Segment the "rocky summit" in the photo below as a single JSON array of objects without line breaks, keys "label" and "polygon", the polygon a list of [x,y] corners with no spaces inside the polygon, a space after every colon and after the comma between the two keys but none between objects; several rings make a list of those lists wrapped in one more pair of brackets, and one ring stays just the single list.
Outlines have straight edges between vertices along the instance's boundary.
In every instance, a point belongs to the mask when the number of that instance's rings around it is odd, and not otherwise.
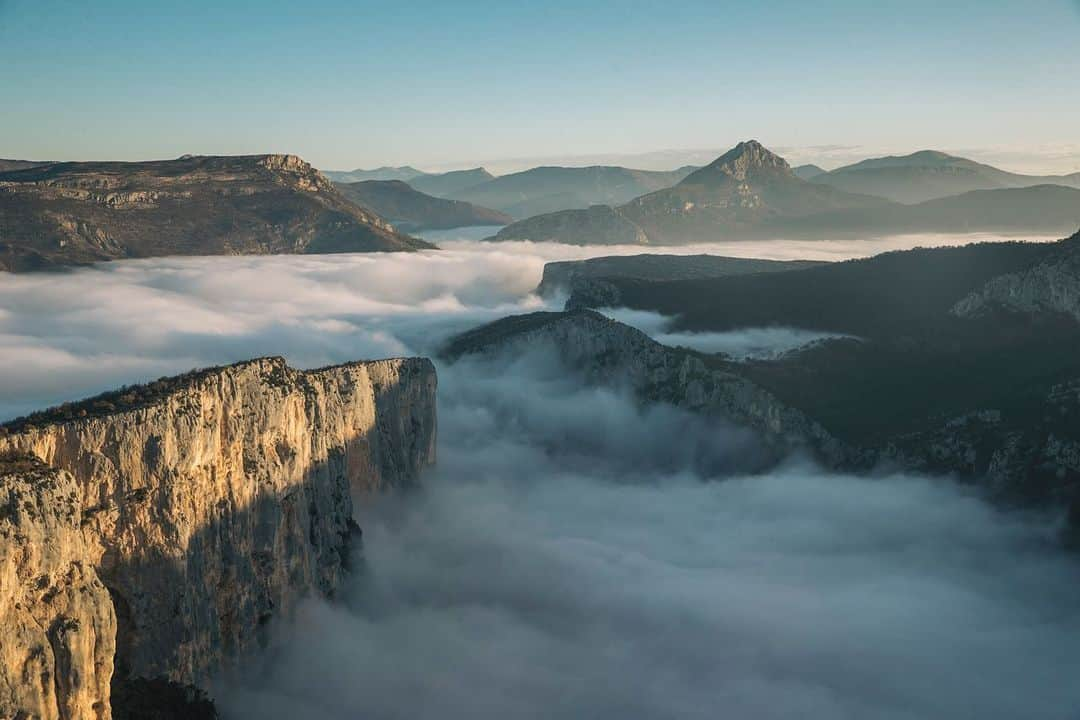
[{"label": "rocky summit", "polygon": [[[756,141],[743,141],[708,165],[692,172],[674,186],[643,195],[615,208],[607,208],[609,222],[632,228],[639,241],[654,244],[676,244],[724,239],[736,234],[757,233],[770,223],[783,219],[842,209],[884,206],[888,201],[845,192],[823,185],[815,185],[798,178],[786,161]],[[554,224],[550,216],[538,216],[507,227],[495,236],[495,240],[529,239],[534,241],[549,240],[577,244],[612,244],[612,239],[621,244],[631,233],[628,229],[616,234],[599,230],[594,219],[580,211],[568,211]]]},{"label": "rocky summit", "polygon": [[257,155],[253,156],[185,156],[176,160],[145,162],[76,162],[44,164],[0,173],[0,269],[12,271],[38,270],[124,258],[188,255],[361,252],[415,250],[432,246],[395,230],[387,221],[345,199],[325,176],[294,155]]},{"label": "rocky summit", "polygon": [[785,160],[752,139],[741,143],[708,165],[693,172],[676,185],[642,195],[620,205],[538,215],[507,226],[490,239],[499,241],[518,240],[548,241],[572,244],[637,244],[670,245],[752,239],[861,237],[891,233],[995,231],[1052,233],[1070,231],[1080,222],[1080,189],[1054,184],[972,191],[909,205],[861,192],[859,186],[837,186],[821,181],[821,175],[806,181]]}]

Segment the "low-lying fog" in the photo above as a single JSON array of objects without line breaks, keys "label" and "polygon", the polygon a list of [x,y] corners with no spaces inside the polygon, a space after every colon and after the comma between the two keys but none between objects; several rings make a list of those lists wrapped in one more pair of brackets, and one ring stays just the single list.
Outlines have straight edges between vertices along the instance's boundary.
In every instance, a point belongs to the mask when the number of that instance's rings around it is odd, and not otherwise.
[{"label": "low-lying fog", "polygon": [[[1077,565],[1055,547],[1050,529],[1037,519],[1003,515],[947,481],[908,476],[857,478],[826,473],[798,457],[765,476],[740,474],[756,448],[749,434],[666,407],[643,409],[609,390],[583,387],[542,349],[531,357],[440,367],[440,457],[420,493],[369,501],[360,510],[367,564],[338,605],[311,600],[293,622],[278,625],[275,649],[217,691],[226,718],[736,717],[741,718],[1076,718],[1080,712],[1080,608]],[[285,354],[294,365],[313,366],[368,357],[430,352],[446,335],[493,318],[544,307],[531,292],[546,260],[614,253],[613,249],[458,241],[439,252],[399,255],[161,259],[107,264],[66,274],[0,277],[0,418],[158,375],[266,354]],[[778,258],[840,258],[882,250],[892,239],[866,247],[850,243],[696,247],[692,251]],[[787,330],[747,328],[743,338],[695,338],[721,350],[750,345],[766,353],[793,341]],[[622,315],[668,342],[659,318]],[[902,242],[929,245],[952,239],[923,237]]]}]

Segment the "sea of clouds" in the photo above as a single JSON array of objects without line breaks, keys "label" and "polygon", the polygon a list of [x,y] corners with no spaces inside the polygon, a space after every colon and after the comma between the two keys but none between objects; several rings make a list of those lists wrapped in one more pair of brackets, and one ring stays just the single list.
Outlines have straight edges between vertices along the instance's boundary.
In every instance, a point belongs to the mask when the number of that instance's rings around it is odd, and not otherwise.
[{"label": "sea of clouds", "polygon": [[[520,718],[539,717],[1080,718],[1080,609],[1077,562],[1057,548],[1051,519],[1001,513],[947,480],[901,475],[843,477],[796,457],[766,474],[749,474],[758,447],[751,433],[666,406],[642,407],[611,389],[584,386],[541,347],[523,357],[441,364],[439,461],[417,493],[366,499],[359,508],[365,563],[336,605],[311,599],[291,622],[279,623],[272,649],[215,689],[225,718]],[[613,252],[524,243],[494,246],[443,237],[446,250],[416,254],[162,259],[105,264],[67,274],[0,276],[0,419],[134,381],[259,355],[282,354],[298,367],[433,351],[450,335],[477,323],[546,306],[533,294],[545,261]],[[800,244],[708,250],[764,257],[847,257],[883,249],[821,244],[813,256]],[[792,329],[742,330],[767,352],[790,345]],[[663,318],[624,316],[663,340]],[[921,237],[908,244],[942,244]]]}]

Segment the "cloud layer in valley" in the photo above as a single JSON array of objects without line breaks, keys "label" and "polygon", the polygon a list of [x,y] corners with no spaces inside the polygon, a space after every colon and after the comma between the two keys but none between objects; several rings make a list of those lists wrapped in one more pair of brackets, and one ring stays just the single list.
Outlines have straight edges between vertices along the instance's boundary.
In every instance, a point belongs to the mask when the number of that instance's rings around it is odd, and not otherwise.
[{"label": "cloud layer in valley", "polygon": [[222,695],[227,718],[292,718],[316,708],[324,718],[752,717],[757,718],[1065,718],[1080,710],[1080,693],[1071,679],[1080,659],[1076,564],[1057,550],[1050,528],[1001,514],[947,482],[900,475],[860,478],[829,474],[796,459],[767,475],[742,476],[730,459],[753,451],[753,439],[670,408],[642,409],[618,394],[579,386],[554,362],[541,353],[512,364],[462,364],[442,370],[440,461],[419,495],[379,501],[361,513],[367,571],[355,580],[343,605],[310,602],[278,639],[280,651]]},{"label": "cloud layer in valley", "polygon": [[707,253],[746,257],[841,260],[893,249],[997,239],[985,234],[941,236],[913,235],[854,241],[728,243],[663,249],[636,246],[582,247],[542,243],[481,243],[474,238],[491,230],[431,233],[445,250],[412,254],[249,257],[170,258],[101,264],[63,274],[0,275],[0,402],[0,420],[133,382],[140,382],[202,366],[242,360],[260,355],[281,354],[298,366],[311,367],[361,358],[431,352],[434,342],[452,332],[511,313],[542,309],[544,303],[529,294],[537,286],[545,262],[603,255],[655,252],[690,254]]},{"label": "cloud layer in valley", "polygon": [[[440,459],[418,493],[367,500],[360,511],[366,565],[338,604],[309,601],[292,623],[279,624],[274,649],[216,689],[226,718],[596,717],[914,718],[1073,718],[1080,714],[1078,566],[1054,545],[1053,528],[1042,519],[1003,514],[945,480],[896,475],[862,478],[827,473],[797,458],[764,475],[748,475],[758,445],[748,432],[664,406],[644,408],[610,389],[583,387],[543,349],[522,359],[440,366]],[[447,335],[488,319],[545,307],[532,293],[545,262],[614,251],[522,243],[494,246],[461,239],[439,252],[398,255],[162,259],[108,264],[58,275],[0,275],[0,418],[158,375],[265,354],[281,354],[300,366],[432,351]],[[743,256],[840,258],[858,253],[852,245],[818,244],[811,256],[804,244],[708,248]],[[637,317],[657,338],[663,334],[662,317]],[[868,253],[900,239],[864,246]]]}]

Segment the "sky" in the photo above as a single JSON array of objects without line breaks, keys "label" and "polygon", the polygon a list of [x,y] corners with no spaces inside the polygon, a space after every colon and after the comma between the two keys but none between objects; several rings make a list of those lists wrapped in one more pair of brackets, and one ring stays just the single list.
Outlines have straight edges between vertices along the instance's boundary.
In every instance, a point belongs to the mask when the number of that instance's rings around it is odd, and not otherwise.
[{"label": "sky", "polygon": [[480,0],[396,3],[343,0],[151,3],[122,0],[0,0],[0,157],[30,159],[145,159],[197,154],[297,153],[325,170],[409,163],[429,170],[485,163],[500,171],[545,160],[568,162],[640,157],[640,165],[677,164],[691,153],[706,156],[751,136],[795,159],[835,166],[870,154],[930,148],[958,151],[1023,172],[1080,171],[1080,4],[1075,0],[873,1],[837,0],[755,3],[688,0],[675,4],[625,0],[518,2]]}]

